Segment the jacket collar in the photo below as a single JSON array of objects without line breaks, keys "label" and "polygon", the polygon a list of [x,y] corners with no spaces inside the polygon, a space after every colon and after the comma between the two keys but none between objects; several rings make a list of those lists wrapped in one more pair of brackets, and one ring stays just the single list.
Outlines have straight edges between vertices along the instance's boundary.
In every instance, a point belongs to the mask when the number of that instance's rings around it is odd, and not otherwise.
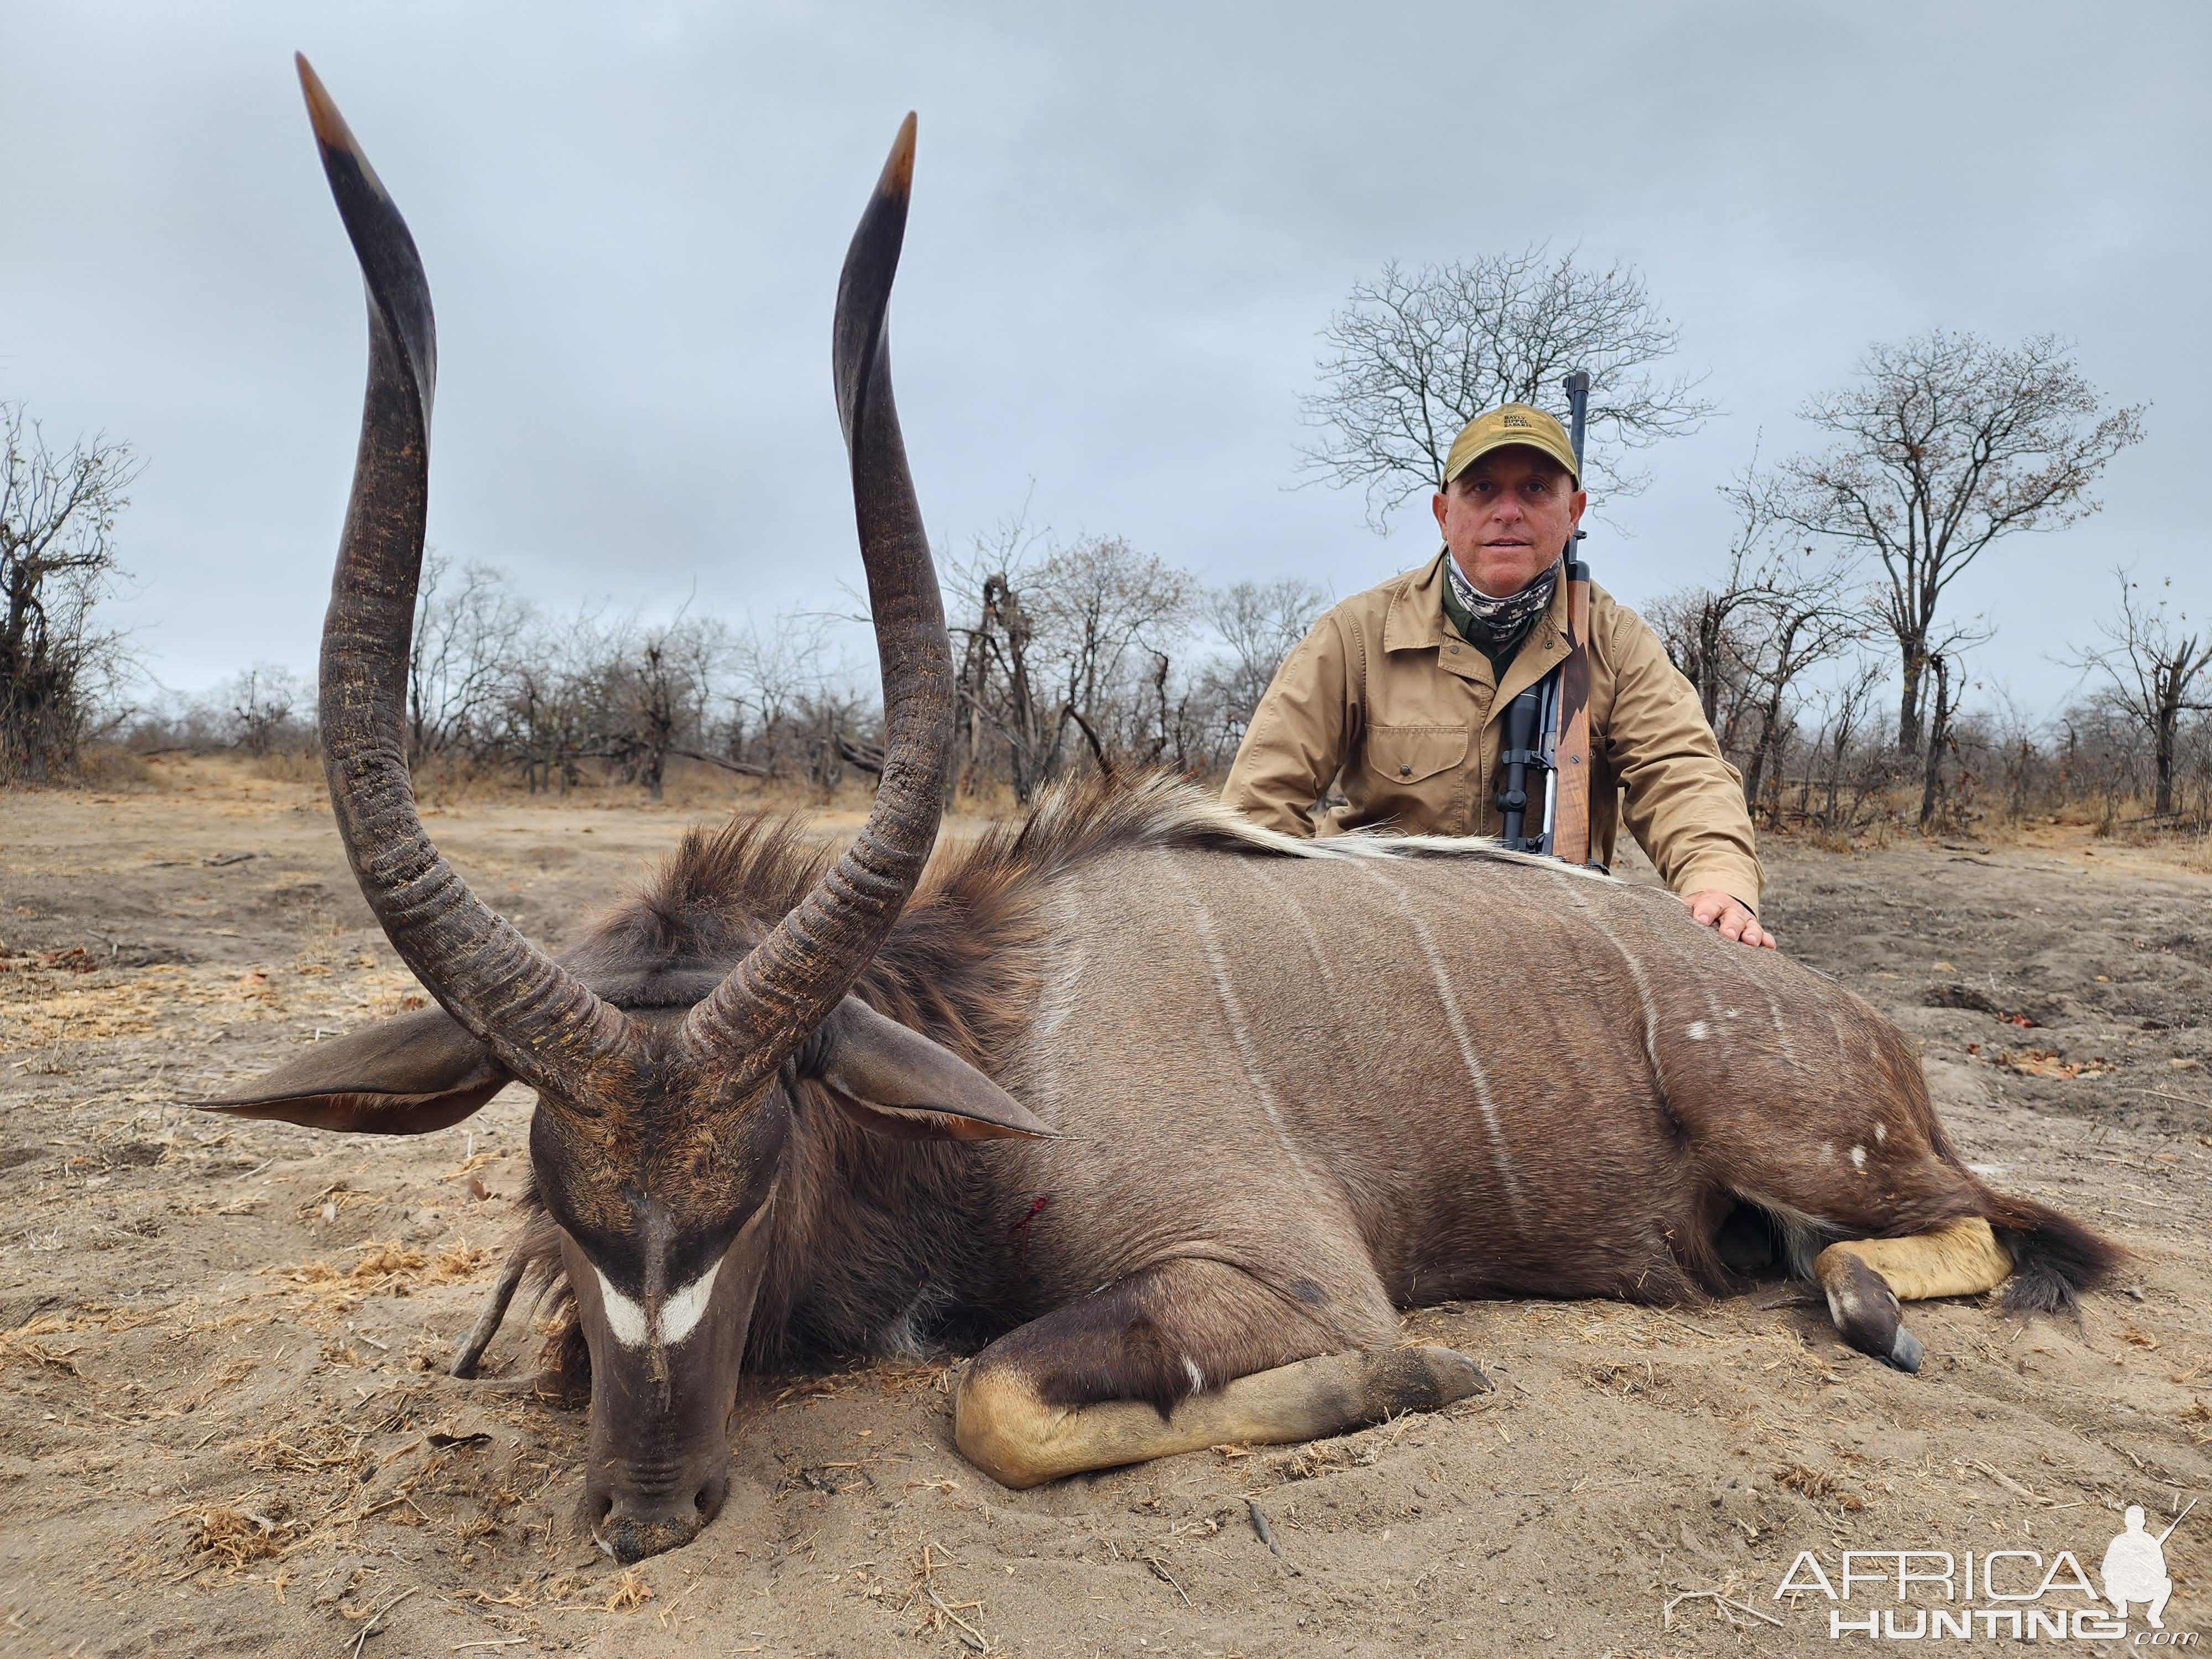
[{"label": "jacket collar", "polygon": [[[1382,629],[1382,647],[1386,653],[1424,649],[1437,651],[1457,634],[1448,629],[1443,603],[1446,550],[1422,567],[1405,574],[1391,584]],[[1503,684],[1498,689],[1501,701],[1534,684],[1562,659],[1566,629],[1567,583],[1563,580],[1556,586],[1549,607],[1530,629],[1507,667]],[[1490,678],[1490,664],[1480,651],[1469,650],[1471,659],[1463,677],[1486,681]]]}]

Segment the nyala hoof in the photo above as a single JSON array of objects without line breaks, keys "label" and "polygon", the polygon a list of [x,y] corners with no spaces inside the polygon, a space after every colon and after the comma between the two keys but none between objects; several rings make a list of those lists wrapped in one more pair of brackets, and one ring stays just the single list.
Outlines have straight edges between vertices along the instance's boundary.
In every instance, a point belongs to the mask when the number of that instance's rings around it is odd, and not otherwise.
[{"label": "nyala hoof", "polygon": [[1889,1352],[1886,1357],[1887,1362],[1896,1369],[1907,1373],[1917,1373],[1920,1368],[1923,1355],[1923,1347],[1920,1341],[1900,1324],[1898,1328]]},{"label": "nyala hoof", "polygon": [[1899,1301],[1882,1276],[1856,1256],[1837,1246],[1824,1253],[1817,1267],[1833,1323],[1843,1340],[1852,1347],[1905,1372],[1915,1373],[1921,1368],[1923,1346],[1901,1325]]},{"label": "nyala hoof", "polygon": [[1362,1380],[1366,1418],[1374,1422],[1407,1412],[1432,1412],[1494,1386],[1471,1358],[1455,1350],[1437,1345],[1370,1352],[1362,1358]]}]

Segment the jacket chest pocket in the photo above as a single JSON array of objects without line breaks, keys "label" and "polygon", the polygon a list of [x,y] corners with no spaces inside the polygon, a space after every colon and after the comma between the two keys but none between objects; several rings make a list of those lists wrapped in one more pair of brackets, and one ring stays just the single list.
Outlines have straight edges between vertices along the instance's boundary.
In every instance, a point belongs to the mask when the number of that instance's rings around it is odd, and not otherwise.
[{"label": "jacket chest pocket", "polygon": [[1465,759],[1471,739],[1471,726],[1462,725],[1428,724],[1370,726],[1364,745],[1368,769],[1389,784],[1404,787],[1459,766]]}]

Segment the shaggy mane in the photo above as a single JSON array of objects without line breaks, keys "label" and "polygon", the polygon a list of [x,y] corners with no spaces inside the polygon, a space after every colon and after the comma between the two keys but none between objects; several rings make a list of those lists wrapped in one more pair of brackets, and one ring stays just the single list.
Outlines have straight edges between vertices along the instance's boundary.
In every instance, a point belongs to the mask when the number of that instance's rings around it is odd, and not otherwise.
[{"label": "shaggy mane", "polygon": [[[1194,784],[1158,772],[1125,781],[1101,776],[1055,785],[1020,823],[994,826],[970,842],[940,848],[855,990],[878,1009],[987,1066],[1032,1006],[1043,884],[1053,876],[1115,851],[1135,848],[1190,848],[1237,854],[1339,860],[1450,857],[1527,864],[1602,880],[1592,872],[1504,849],[1489,838],[1352,834],[1307,841],[1258,826]],[[716,830],[693,830],[641,892],[608,917],[578,956],[664,974],[728,970],[766,930],[804,899],[838,854],[794,819],[746,817]]]}]

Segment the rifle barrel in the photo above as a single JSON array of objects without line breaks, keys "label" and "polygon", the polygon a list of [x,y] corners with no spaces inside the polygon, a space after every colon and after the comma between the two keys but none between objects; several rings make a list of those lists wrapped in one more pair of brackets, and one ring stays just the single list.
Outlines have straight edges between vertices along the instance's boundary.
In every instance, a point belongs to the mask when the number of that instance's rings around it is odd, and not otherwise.
[{"label": "rifle barrel", "polygon": [[2178,1527],[2198,1500],[2193,1498],[2166,1530],[2160,1534],[2157,1541],[2162,1547],[2165,1541]]},{"label": "rifle barrel", "polygon": [[1562,386],[1568,397],[1571,413],[1570,437],[1576,462],[1577,483],[1586,484],[1583,470],[1589,392],[1590,388],[1590,377],[1587,370],[1576,370],[1565,378]]}]

